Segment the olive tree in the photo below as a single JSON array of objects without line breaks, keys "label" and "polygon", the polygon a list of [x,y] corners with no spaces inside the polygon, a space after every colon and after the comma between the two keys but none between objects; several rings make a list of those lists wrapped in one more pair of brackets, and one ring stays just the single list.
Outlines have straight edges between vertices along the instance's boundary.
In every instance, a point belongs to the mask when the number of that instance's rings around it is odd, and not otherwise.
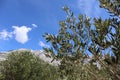
[{"label": "olive tree", "polygon": [[[67,16],[65,20],[59,22],[60,26],[60,27],[59,31],[57,35],[46,33],[44,36],[47,42],[49,42],[53,45],[52,46],[51,48],[44,48],[45,51],[49,53],[49,57],[52,57],[57,60],[60,60],[61,62],[59,66],[59,67],[62,77],[64,76],[67,77],[68,80],[81,80],[91,78],[91,80],[100,78],[98,79],[110,80],[108,79],[119,80],[120,78],[120,32],[120,1],[118,0],[99,0],[101,9],[102,8],[107,9],[110,14],[110,18],[108,19],[103,20],[102,18],[94,18],[93,23],[90,22],[90,18],[89,18],[85,15],[79,15],[78,19],[74,16],[73,11],[72,13],[68,7],[64,7],[63,9],[67,14]],[[96,64],[97,62],[97,65],[93,65]],[[92,57],[89,56],[92,55]]]}]

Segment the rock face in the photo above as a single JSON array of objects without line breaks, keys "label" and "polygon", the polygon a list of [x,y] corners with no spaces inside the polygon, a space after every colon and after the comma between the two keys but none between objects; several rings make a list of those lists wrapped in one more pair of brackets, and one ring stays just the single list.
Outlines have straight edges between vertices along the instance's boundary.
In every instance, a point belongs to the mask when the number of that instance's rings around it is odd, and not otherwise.
[{"label": "rock face", "polygon": [[44,61],[49,63],[49,64],[57,66],[59,63],[60,65],[60,62],[55,60],[51,63],[51,62],[53,59],[48,57],[44,54],[47,54],[42,50],[33,50],[21,49],[17,49],[19,50],[14,50],[7,52],[0,52],[0,61],[3,60],[5,60],[8,54],[12,53],[10,52],[21,51],[29,51],[35,54],[35,55],[40,57],[40,59]]},{"label": "rock face", "polygon": [[8,56],[4,53],[0,53],[0,61],[5,60],[5,58]]}]

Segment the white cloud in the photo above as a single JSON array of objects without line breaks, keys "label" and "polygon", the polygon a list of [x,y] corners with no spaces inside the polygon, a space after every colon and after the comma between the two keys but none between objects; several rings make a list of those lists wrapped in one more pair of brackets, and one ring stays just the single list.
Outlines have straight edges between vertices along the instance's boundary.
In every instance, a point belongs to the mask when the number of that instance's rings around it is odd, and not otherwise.
[{"label": "white cloud", "polygon": [[29,40],[28,36],[28,32],[32,30],[33,29],[26,26],[20,26],[22,27],[16,26],[12,26],[12,27],[14,30],[10,32],[9,32],[6,30],[5,29],[0,32],[0,39],[4,40],[8,40],[12,38],[15,38],[16,41],[20,43],[24,44]]},{"label": "white cloud", "polygon": [[96,0],[78,0],[77,3],[78,3],[78,7],[82,13],[83,12],[85,14],[90,17],[97,17],[101,14],[99,6],[99,2]]},{"label": "white cloud", "polygon": [[13,29],[14,27],[14,31],[13,32],[15,36],[16,41],[23,44],[27,42],[29,40],[28,37],[28,32],[32,30],[33,29],[26,26],[20,26],[22,27],[16,26],[12,26]]},{"label": "white cloud", "polygon": [[0,33],[0,39],[7,40],[10,38],[12,38],[13,34],[12,32],[9,32],[5,30],[2,30]]},{"label": "white cloud", "polygon": [[33,24],[31,25],[35,28],[39,27],[35,24]]},{"label": "white cloud", "polygon": [[44,47],[45,47],[49,48],[50,46],[46,44],[41,41],[39,41],[39,46]]}]

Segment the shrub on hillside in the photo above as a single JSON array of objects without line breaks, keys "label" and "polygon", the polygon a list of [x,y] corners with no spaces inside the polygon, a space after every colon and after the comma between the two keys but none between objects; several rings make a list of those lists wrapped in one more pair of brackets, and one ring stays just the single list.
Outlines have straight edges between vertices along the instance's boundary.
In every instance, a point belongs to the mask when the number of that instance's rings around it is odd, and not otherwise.
[{"label": "shrub on hillside", "polygon": [[2,66],[1,67],[1,74],[0,74],[2,78],[1,80],[56,80],[58,77],[57,69],[56,67],[49,64],[43,61],[38,57],[32,53],[28,51],[15,51],[17,52],[13,52],[9,54],[6,60],[1,62]]}]

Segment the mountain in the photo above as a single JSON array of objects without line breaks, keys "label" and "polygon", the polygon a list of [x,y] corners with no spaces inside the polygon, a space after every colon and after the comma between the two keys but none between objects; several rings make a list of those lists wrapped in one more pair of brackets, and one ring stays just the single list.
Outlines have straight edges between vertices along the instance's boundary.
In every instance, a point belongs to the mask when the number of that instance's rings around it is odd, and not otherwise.
[{"label": "mountain", "polygon": [[21,49],[15,50],[11,50],[7,52],[0,52],[0,61],[3,60],[5,60],[8,54],[11,54],[11,52],[20,51],[29,51],[36,55],[37,56],[39,56],[41,60],[42,60],[52,65],[58,66],[57,65],[61,62],[59,61],[54,60],[51,64],[51,62],[53,59],[49,57],[47,57],[45,51],[41,50],[30,50],[22,48]]}]

